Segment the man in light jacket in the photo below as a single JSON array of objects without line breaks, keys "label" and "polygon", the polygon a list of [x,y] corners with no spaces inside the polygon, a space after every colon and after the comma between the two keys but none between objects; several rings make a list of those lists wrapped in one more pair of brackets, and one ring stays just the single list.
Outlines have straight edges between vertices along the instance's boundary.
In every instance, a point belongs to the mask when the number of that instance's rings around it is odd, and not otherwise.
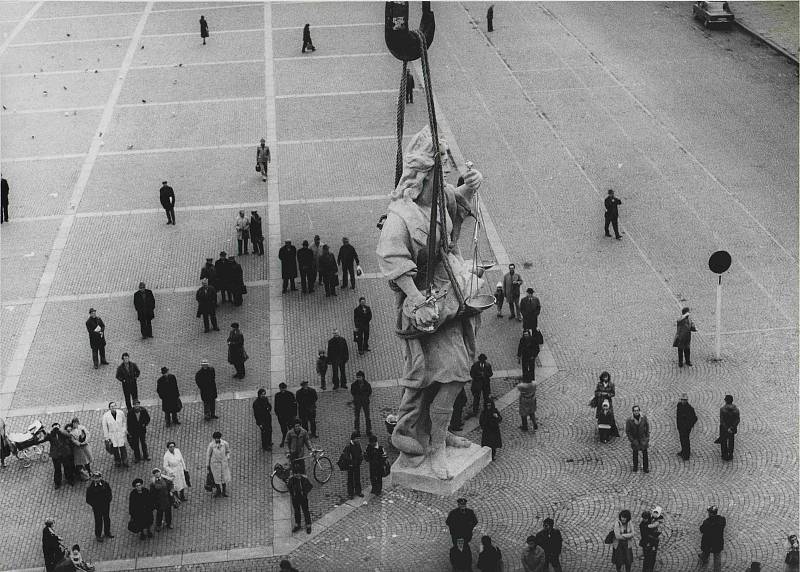
[{"label": "man in light jacket", "polygon": [[108,403],[108,410],[103,415],[101,420],[104,438],[107,448],[110,444],[115,460],[115,466],[120,466],[129,467],[125,443],[127,432],[126,416],[124,412],[117,408],[117,404],[113,401]]}]

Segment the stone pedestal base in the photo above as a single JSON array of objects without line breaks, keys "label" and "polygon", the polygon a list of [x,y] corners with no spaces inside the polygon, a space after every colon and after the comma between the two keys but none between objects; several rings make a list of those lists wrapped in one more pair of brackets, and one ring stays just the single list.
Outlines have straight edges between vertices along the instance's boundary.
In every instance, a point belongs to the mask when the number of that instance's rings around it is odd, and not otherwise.
[{"label": "stone pedestal base", "polygon": [[396,461],[389,476],[392,484],[443,496],[451,495],[470,479],[476,475],[491,462],[491,448],[473,444],[468,448],[447,447],[447,462],[448,468],[453,477],[449,480],[443,480],[434,476],[429,459],[417,468],[398,467]]}]

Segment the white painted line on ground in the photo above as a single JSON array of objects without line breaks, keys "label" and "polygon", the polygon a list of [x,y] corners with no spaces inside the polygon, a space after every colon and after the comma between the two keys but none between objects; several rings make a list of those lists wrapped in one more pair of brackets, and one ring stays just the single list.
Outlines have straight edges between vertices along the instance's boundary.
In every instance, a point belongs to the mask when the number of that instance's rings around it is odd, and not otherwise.
[{"label": "white painted line on ground", "polygon": [[16,25],[6,38],[0,45],[0,57],[2,57],[6,50],[14,39],[22,30],[25,26],[33,17],[37,10],[45,3],[41,1],[36,3]]},{"label": "white painted line on ground", "polygon": [[391,55],[387,50],[382,52],[359,53],[349,54],[314,55],[312,56],[306,55],[282,57],[275,58],[274,61],[312,61],[322,59],[358,58],[369,57],[377,57]]},{"label": "white painted line on ground", "polygon": [[138,23],[132,40],[128,47],[119,75],[109,96],[103,113],[91,143],[90,149],[84,160],[80,174],[72,191],[68,213],[62,221],[49,255],[47,264],[39,281],[34,303],[29,307],[28,314],[19,334],[11,362],[6,370],[0,395],[0,410],[9,407],[18,383],[40,322],[43,309],[47,299],[72,227],[75,220],[74,214],[78,207],[100,149],[102,139],[100,135],[107,130],[112,118],[115,105],[120,95],[127,72],[135,55],[139,37],[143,32],[148,16],[153,6],[152,0],[146,6]]},{"label": "white painted line on ground", "polygon": [[282,205],[297,205],[323,203],[348,202],[357,202],[367,200],[386,200],[388,205],[389,199],[389,193],[381,194],[357,196],[333,197],[302,199],[292,199],[284,200],[279,203]]},{"label": "white painted line on ground", "polygon": [[[247,97],[216,98],[192,100],[157,101],[142,103],[142,102],[118,104],[116,108],[131,108],[169,106],[177,106],[203,104],[211,104],[253,101],[262,99],[261,96]],[[12,112],[15,115],[36,114],[55,113],[60,114],[65,112],[80,111],[94,111],[104,109],[105,105],[46,109],[32,109]]]},{"label": "white painted line on ground", "polygon": [[[205,62],[198,62],[186,63],[180,62],[172,64],[154,64],[131,66],[130,70],[168,69],[169,68],[181,69],[204,66],[216,66],[255,63],[263,63],[263,59],[242,59],[238,60],[225,60]],[[30,78],[35,74],[38,78],[41,76],[94,73],[95,70],[100,73],[107,72],[115,72],[120,70],[116,67],[98,68],[91,68],[49,71],[39,72],[17,72],[10,74],[5,74],[3,79],[23,77]]]},{"label": "white painted line on ground", "polygon": [[71,38],[70,39],[30,42],[16,43],[9,47],[16,48],[34,47],[43,46],[65,44],[75,44],[97,42],[118,42],[132,39],[132,36],[114,36],[110,37],[88,38],[75,39]]},{"label": "white painted line on ground", "polygon": [[395,140],[397,136],[393,135],[387,135],[383,136],[362,136],[333,138],[309,139],[295,140],[281,140],[277,145],[294,145],[327,143],[350,142],[370,141]]},{"label": "white painted line on ground", "polygon": [[[313,29],[334,28],[361,27],[374,27],[378,26],[383,27],[385,22],[366,22],[364,23],[332,24],[320,24],[314,25],[311,29],[313,32]],[[271,29],[275,31],[302,30],[304,26],[291,26],[287,27],[275,27]]]},{"label": "white painted line on ground", "polygon": [[275,96],[275,99],[289,99],[304,98],[327,97],[332,97],[352,95],[363,95],[387,93],[397,93],[397,89],[382,89],[378,90],[347,91],[341,92],[329,92],[309,93]]},{"label": "white painted line on ground", "polygon": [[72,154],[52,155],[10,158],[3,158],[2,163],[17,163],[35,161],[50,161],[66,159],[82,158],[86,156],[86,153],[76,153]]},{"label": "white painted line on ground", "polygon": [[252,147],[253,143],[234,143],[232,144],[227,144],[204,146],[196,146],[177,148],[162,148],[138,149],[104,152],[99,154],[100,157],[127,155],[171,153],[190,152],[209,150],[228,149],[238,149],[248,147]]}]

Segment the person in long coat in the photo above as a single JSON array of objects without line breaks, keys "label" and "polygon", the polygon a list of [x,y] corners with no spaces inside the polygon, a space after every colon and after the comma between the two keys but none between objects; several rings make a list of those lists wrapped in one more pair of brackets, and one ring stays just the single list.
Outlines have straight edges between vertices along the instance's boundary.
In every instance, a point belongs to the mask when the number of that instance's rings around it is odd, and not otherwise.
[{"label": "person in long coat", "polygon": [[42,549],[45,562],[45,568],[47,572],[52,572],[57,564],[64,559],[65,554],[62,545],[61,538],[54,532],[54,523],[53,519],[46,519],[42,534]]},{"label": "person in long coat", "polygon": [[492,450],[492,460],[495,460],[496,450],[502,447],[502,441],[500,427],[502,421],[502,417],[496,407],[494,397],[490,396],[488,402],[485,402],[485,406],[480,417],[480,425],[482,429],[481,446],[489,446]]},{"label": "person in long coat", "polygon": [[[595,389],[594,395],[595,407],[595,414],[599,424],[599,417],[604,414],[602,405],[607,400],[610,411],[605,414],[606,416],[609,412],[613,419],[614,412],[613,407],[613,399],[615,396],[615,386],[609,373],[605,371],[600,374],[600,377]],[[619,436],[619,431],[616,424],[612,424],[610,435],[617,437]]]},{"label": "person in long coat", "polygon": [[103,415],[101,420],[103,432],[104,440],[109,443],[113,449],[113,454],[115,458],[115,466],[121,466],[128,467],[126,443],[127,426],[126,421],[126,417],[122,410],[118,409],[116,403],[112,401],[108,404],[109,409]]},{"label": "person in long coat", "polygon": [[195,373],[195,381],[200,393],[204,408],[204,418],[207,422],[212,419],[217,419],[216,412],[216,398],[218,397],[217,388],[215,380],[215,369],[209,365],[208,360],[204,359],[201,362],[201,368]]},{"label": "person in long coat", "polygon": [[134,306],[137,313],[137,319],[140,323],[140,328],[142,339],[152,338],[152,321],[154,318],[155,300],[152,290],[147,289],[144,282],[140,282],[137,291],[134,295]]},{"label": "person in long coat", "polygon": [[104,542],[103,538],[114,538],[111,532],[110,515],[110,505],[113,498],[112,490],[108,482],[102,479],[102,473],[96,472],[91,475],[91,482],[88,486],[85,495],[86,503],[90,505],[93,511],[94,521],[94,528],[96,539],[100,542]]},{"label": "person in long coat", "polygon": [[250,220],[247,216],[246,218],[244,210],[240,210],[235,222],[235,228],[237,233],[238,255],[240,256],[248,254],[248,244],[250,237]]},{"label": "person in long coat", "polygon": [[291,291],[297,291],[295,280],[298,274],[297,261],[297,250],[292,244],[290,240],[286,240],[284,246],[279,249],[278,256],[281,262],[281,271],[283,283],[281,292],[286,293],[291,283]]},{"label": "person in long coat", "polygon": [[91,473],[91,465],[93,458],[89,444],[89,434],[85,427],[80,423],[79,418],[74,417],[71,422],[71,427],[70,435],[73,447],[73,461],[76,471],[82,468],[85,469],[86,473]]},{"label": "person in long coat", "polygon": [[203,45],[206,45],[206,39],[210,36],[209,31],[208,24],[203,15],[201,15],[200,20],[200,34],[203,41]]},{"label": "person in long coat", "polygon": [[304,293],[313,293],[316,277],[315,254],[309,246],[308,240],[304,240],[301,247],[297,252],[297,259],[299,270],[301,285],[301,291]]},{"label": "person in long coat", "polygon": [[[204,325],[204,333],[211,331],[209,327],[209,318],[214,331],[219,331],[216,315],[216,309],[217,303],[216,292],[213,286],[209,285],[209,278],[201,278],[201,286],[196,292],[196,299],[198,306],[196,317],[202,317]],[[224,290],[221,298],[224,300]]]},{"label": "person in long coat", "polygon": [[720,554],[724,547],[724,531],[726,524],[726,519],[718,514],[718,508],[713,505],[707,508],[708,517],[704,521],[700,527],[701,537],[701,549],[700,558],[704,565],[708,563],[710,553],[714,556],[714,562],[713,566],[716,571],[721,570]]},{"label": "person in long coat", "polygon": [[230,466],[230,457],[231,453],[229,443],[222,439],[222,433],[217,431],[212,434],[212,440],[209,444],[206,451],[207,467],[213,478],[216,490],[214,496],[217,497],[227,497],[226,486],[232,481]]},{"label": "person in long coat", "polygon": [[310,27],[308,23],[306,23],[303,29],[303,45],[300,53],[305,53],[306,49],[310,49],[312,52],[316,50],[311,40]]},{"label": "person in long coat", "polygon": [[157,393],[162,402],[162,410],[165,415],[166,426],[169,427],[173,424],[180,425],[177,415],[178,411],[181,409],[180,394],[176,377],[170,373],[168,367],[161,367],[162,376],[157,380]]},{"label": "person in long coat", "polygon": [[214,263],[215,271],[216,269],[217,283],[213,286],[221,293],[220,303],[224,303],[226,299],[232,300],[231,294],[226,295],[229,279],[229,266],[227,262],[227,254],[225,251],[221,251],[218,258]]},{"label": "person in long coat", "polygon": [[690,434],[698,419],[695,410],[689,403],[687,394],[683,393],[676,407],[676,423],[681,445],[681,450],[678,454],[685,460],[689,460],[691,452]]},{"label": "person in long coat", "polygon": [[690,309],[684,306],[681,317],[677,320],[676,329],[676,334],[674,339],[673,346],[678,349],[678,361],[679,367],[683,367],[684,357],[687,366],[692,366],[690,354],[691,335],[696,329],[690,315]]},{"label": "person in long coat", "polygon": [[104,322],[97,316],[95,308],[90,308],[89,313],[89,317],[86,322],[86,327],[90,340],[90,346],[92,353],[92,357],[95,369],[99,369],[99,365],[108,365],[105,355],[105,351],[106,341],[104,332],[105,328]]},{"label": "person in long coat", "polygon": [[326,297],[333,296],[337,296],[336,287],[338,280],[338,267],[334,256],[327,244],[323,244],[321,253],[319,259],[318,271],[322,278],[326,293]]},{"label": "person in long coat", "polygon": [[151,528],[154,520],[153,516],[154,506],[152,496],[149,490],[143,486],[145,482],[140,478],[135,478],[132,483],[133,489],[129,495],[129,515],[132,522],[132,532],[139,532],[139,537],[142,541],[147,537],[152,538],[153,534]]},{"label": "person in long coat", "polygon": [[339,333],[338,329],[333,329],[333,336],[329,339],[327,347],[327,353],[328,361],[331,365],[332,371],[333,388],[336,389],[340,388],[347,389],[346,369],[346,365],[349,360],[349,349],[346,341]]},{"label": "person in long coat", "polygon": [[241,265],[236,260],[234,256],[228,257],[229,279],[228,290],[232,297],[234,306],[241,306],[243,302],[243,294],[246,293],[246,287],[244,282],[243,269]]},{"label": "person in long coat", "polygon": [[647,417],[641,414],[641,409],[637,404],[632,407],[633,416],[626,421],[626,433],[632,449],[633,465],[633,472],[638,471],[639,450],[642,453],[643,472],[649,473],[649,464],[648,453],[650,433],[649,424]]},{"label": "person in long coat", "polygon": [[540,348],[536,338],[531,330],[525,329],[523,333],[518,345],[517,358],[522,367],[523,381],[530,381],[535,380],[535,364],[536,358],[540,352]]},{"label": "person in long coat", "polygon": [[250,236],[253,248],[253,253],[260,256],[264,254],[264,249],[263,244],[264,240],[263,231],[262,220],[257,210],[252,210],[250,218]]},{"label": "person in long coat", "polygon": [[228,363],[233,364],[237,372],[233,377],[239,379],[244,378],[246,373],[245,368],[245,361],[249,358],[244,348],[244,337],[239,328],[238,322],[231,323],[231,330],[227,339],[228,349]]},{"label": "person in long coat", "polygon": [[164,454],[163,459],[163,466],[166,472],[172,479],[174,492],[178,494],[181,501],[186,501],[185,491],[187,487],[187,484],[184,472],[187,470],[185,461],[180,450],[176,446],[174,441],[167,442],[167,449]]},{"label": "person in long coat", "polygon": [[520,429],[524,431],[528,431],[528,417],[530,417],[532,424],[534,430],[538,429],[538,424],[536,419],[537,401],[536,395],[537,385],[534,381],[525,381],[523,377],[523,381],[515,387],[519,392],[519,411],[521,419],[521,424]]}]

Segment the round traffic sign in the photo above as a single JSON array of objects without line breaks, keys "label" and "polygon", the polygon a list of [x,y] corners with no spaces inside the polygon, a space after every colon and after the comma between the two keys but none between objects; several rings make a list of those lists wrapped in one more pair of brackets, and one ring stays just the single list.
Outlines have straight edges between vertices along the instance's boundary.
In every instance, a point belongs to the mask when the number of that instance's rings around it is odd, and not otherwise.
[{"label": "round traffic sign", "polygon": [[728,270],[732,261],[731,256],[727,251],[721,250],[713,253],[710,257],[708,263],[710,269],[713,273],[722,274]]}]

